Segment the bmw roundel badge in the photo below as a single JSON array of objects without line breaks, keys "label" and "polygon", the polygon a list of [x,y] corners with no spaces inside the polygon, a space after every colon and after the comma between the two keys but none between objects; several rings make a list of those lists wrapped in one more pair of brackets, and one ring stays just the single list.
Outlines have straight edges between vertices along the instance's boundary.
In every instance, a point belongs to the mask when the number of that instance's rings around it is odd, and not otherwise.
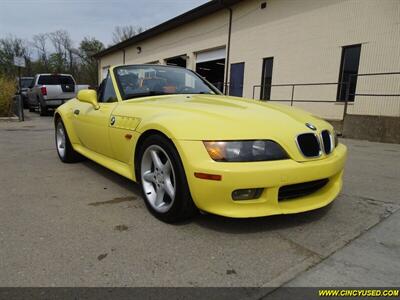
[{"label": "bmw roundel badge", "polygon": [[111,126],[115,124],[115,120],[116,122],[115,116],[112,116],[110,120],[110,122]]},{"label": "bmw roundel badge", "polygon": [[314,125],[310,123],[307,123],[305,124],[307,128],[308,127],[310,129],[315,131],[316,130],[317,130],[316,126],[314,126]]}]

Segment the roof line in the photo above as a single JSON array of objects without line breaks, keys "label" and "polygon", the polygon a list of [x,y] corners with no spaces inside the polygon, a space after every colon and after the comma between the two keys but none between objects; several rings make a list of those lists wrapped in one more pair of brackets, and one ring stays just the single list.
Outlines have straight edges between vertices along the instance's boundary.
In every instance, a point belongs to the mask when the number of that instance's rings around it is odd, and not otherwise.
[{"label": "roof line", "polygon": [[126,40],[116,44],[93,55],[93,57],[98,58],[119,50],[122,50],[134,44],[147,39],[195,20],[207,15],[228,7],[242,0],[213,0],[206,3],[184,13],[166,21],[147,30]]}]

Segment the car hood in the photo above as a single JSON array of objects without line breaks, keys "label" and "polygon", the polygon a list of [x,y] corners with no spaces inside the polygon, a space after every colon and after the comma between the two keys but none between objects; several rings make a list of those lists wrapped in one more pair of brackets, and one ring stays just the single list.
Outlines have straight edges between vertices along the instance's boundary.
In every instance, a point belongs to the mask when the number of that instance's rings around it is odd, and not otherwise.
[{"label": "car hood", "polygon": [[291,140],[300,133],[313,131],[306,127],[305,123],[311,123],[317,127],[318,131],[332,128],[328,123],[304,111],[290,107],[286,105],[272,104],[263,101],[218,95],[166,95],[163,96],[140,98],[125,101],[117,107],[113,114],[141,119],[136,131],[143,132],[149,129],[162,129],[164,133],[169,133],[171,138],[183,140],[235,140],[258,139],[271,139],[280,140],[288,136]]}]

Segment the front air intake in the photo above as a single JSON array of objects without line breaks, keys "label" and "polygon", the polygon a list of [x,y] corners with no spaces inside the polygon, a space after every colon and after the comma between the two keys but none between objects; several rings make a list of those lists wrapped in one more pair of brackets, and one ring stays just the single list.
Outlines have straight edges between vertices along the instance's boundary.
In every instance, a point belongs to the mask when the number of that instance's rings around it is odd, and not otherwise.
[{"label": "front air intake", "polygon": [[306,133],[298,135],[298,136],[296,141],[299,148],[299,149],[303,155],[304,156],[309,158],[321,156],[321,150],[319,141],[317,136],[313,133]]},{"label": "front air intake", "polygon": [[328,179],[322,179],[318,180],[290,185],[283,186],[279,189],[278,198],[279,201],[287,200],[297,198],[303,197],[311,194],[317,191],[325,186],[329,181]]}]

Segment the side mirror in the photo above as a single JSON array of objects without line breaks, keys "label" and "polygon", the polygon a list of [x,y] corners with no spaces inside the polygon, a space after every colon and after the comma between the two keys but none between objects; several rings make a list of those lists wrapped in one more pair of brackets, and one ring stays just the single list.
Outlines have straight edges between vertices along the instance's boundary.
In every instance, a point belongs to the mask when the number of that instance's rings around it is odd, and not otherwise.
[{"label": "side mirror", "polygon": [[97,101],[97,92],[93,90],[85,89],[84,90],[80,90],[77,95],[77,98],[79,101],[89,103],[93,105],[94,109],[99,109],[99,105]]}]

